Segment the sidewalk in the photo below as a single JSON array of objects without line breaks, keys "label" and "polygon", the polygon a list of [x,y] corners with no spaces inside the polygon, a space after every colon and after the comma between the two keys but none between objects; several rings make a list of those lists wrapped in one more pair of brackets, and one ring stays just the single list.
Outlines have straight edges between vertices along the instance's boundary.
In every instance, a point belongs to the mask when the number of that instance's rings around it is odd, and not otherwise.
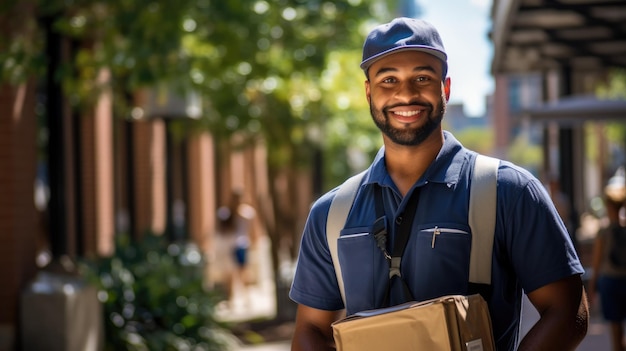
[{"label": "sidewalk", "polygon": [[276,312],[275,289],[271,263],[270,244],[269,238],[263,237],[258,240],[257,247],[250,252],[250,265],[254,268],[254,273],[257,278],[254,284],[246,286],[238,286],[234,291],[232,300],[230,304],[224,303],[217,306],[217,313],[216,317],[221,320],[231,322],[237,322],[265,318],[273,318]]},{"label": "sidewalk", "polygon": [[[229,304],[223,303],[217,306],[216,317],[222,321],[233,322],[245,322],[255,320],[271,319],[275,317],[276,311],[275,286],[270,257],[270,243],[268,237],[261,237],[258,242],[256,249],[250,252],[250,262],[255,271],[257,278],[256,283],[254,284],[236,289],[234,293],[233,300]],[[285,341],[271,342],[255,345],[243,345],[237,350],[242,351],[286,351],[290,350],[290,340]]]},{"label": "sidewalk", "polygon": [[580,345],[577,349],[577,351],[605,351],[611,350],[610,337],[609,332],[608,325],[603,322],[600,316],[596,316],[592,315],[587,335]]},{"label": "sidewalk", "polygon": [[290,349],[290,342],[288,341],[283,341],[285,342],[281,342],[269,343],[260,345],[248,346],[244,346],[239,349],[239,351],[289,351]]}]

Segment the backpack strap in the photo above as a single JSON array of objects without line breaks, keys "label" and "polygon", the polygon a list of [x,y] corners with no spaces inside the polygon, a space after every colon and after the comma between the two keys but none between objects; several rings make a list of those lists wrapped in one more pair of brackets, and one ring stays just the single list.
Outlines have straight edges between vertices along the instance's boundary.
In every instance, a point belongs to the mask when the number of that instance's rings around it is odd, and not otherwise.
[{"label": "backpack strap", "polygon": [[337,242],[341,230],[344,226],[349,212],[351,208],[358,189],[359,189],[362,179],[366,172],[364,171],[351,177],[344,182],[337,191],[332,201],[327,218],[326,230],[327,240],[337,279],[338,286],[345,306],[345,292],[341,269],[338,256]]},{"label": "backpack strap", "polygon": [[[468,220],[472,233],[472,244],[470,256],[470,272],[469,281],[473,283],[486,284],[491,284],[491,264],[493,243],[495,227],[496,207],[497,173],[499,165],[499,159],[478,154],[475,161],[470,188],[470,200]],[[338,257],[337,242],[340,232],[344,225],[366,170],[345,181],[337,191],[331,203],[327,219],[326,232],[327,240],[341,295],[345,305],[345,292],[341,269]]]},{"label": "backpack strap", "polygon": [[485,284],[491,284],[491,276],[492,254],[496,218],[497,186],[497,174],[500,161],[498,159],[478,154],[476,158],[470,188],[470,203],[469,207],[468,220],[472,233],[472,243],[470,257],[470,262],[469,281],[472,283]]}]

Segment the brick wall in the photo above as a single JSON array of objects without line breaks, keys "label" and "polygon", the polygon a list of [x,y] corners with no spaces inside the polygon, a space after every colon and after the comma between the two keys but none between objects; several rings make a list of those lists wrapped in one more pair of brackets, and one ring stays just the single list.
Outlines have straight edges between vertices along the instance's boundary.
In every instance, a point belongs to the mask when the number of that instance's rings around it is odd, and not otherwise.
[{"label": "brick wall", "polygon": [[15,334],[17,326],[18,302],[20,292],[34,276],[36,272],[35,260],[36,244],[40,232],[41,218],[35,208],[33,198],[33,187],[36,171],[36,123],[34,113],[34,83],[30,82],[16,87],[0,86],[0,280],[0,299],[2,306],[0,310],[0,350],[7,350],[15,341]]}]

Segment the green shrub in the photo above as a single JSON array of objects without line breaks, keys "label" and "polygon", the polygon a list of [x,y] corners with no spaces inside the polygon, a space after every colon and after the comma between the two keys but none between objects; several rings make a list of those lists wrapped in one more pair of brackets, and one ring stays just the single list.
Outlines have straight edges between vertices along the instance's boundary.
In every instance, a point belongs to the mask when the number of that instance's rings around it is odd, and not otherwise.
[{"label": "green shrub", "polygon": [[147,234],[139,241],[133,241],[126,235],[117,235],[115,254],[111,257],[82,261],[81,268],[83,275],[99,288],[98,298],[103,303],[106,344],[106,350],[161,350],[220,351],[233,349],[236,342],[227,325],[215,319],[215,306],[223,297],[216,292],[207,290],[203,286],[205,263],[201,253],[194,245],[186,243],[170,243],[164,235]]}]

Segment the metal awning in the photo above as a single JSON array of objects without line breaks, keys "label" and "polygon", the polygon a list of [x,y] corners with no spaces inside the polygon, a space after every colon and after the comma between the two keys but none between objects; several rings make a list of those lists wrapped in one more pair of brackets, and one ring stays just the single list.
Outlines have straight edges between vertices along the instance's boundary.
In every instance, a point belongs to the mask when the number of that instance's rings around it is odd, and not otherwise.
[{"label": "metal awning", "polygon": [[626,121],[626,99],[604,99],[590,95],[572,96],[564,97],[553,103],[549,103],[530,109],[524,111],[523,116],[534,122],[546,122],[550,121],[557,122],[561,125],[574,124],[580,124],[586,122],[609,121]]},{"label": "metal awning", "polygon": [[492,13],[493,25],[490,35],[494,45],[494,55],[492,63],[492,73],[527,72],[567,66],[577,70],[594,70],[613,66],[626,68],[626,0],[493,0]]}]

